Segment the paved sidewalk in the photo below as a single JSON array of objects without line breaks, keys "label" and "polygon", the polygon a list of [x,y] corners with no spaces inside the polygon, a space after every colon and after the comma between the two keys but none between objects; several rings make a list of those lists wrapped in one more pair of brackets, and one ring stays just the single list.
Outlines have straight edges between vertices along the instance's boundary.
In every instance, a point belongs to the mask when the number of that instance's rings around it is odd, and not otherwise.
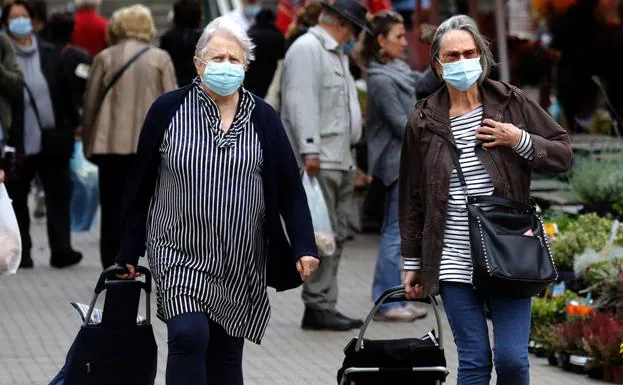
[{"label": "paved sidewalk", "polygon": [[[85,254],[85,260],[79,266],[64,270],[55,270],[48,266],[47,240],[44,223],[33,221],[34,257],[36,266],[33,270],[21,271],[16,275],[0,277],[0,385],[45,385],[59,371],[68,348],[80,326],[79,316],[68,302],[75,301],[88,303],[92,289],[100,272],[97,229],[87,233],[74,234],[74,246]],[[303,309],[299,289],[279,295],[271,291],[272,318],[262,346],[246,343],[244,368],[246,385],[323,385],[336,384],[336,373],[343,358],[342,349],[354,334],[353,332],[304,332],[299,327]],[[340,310],[350,316],[364,317],[372,304],[369,296],[377,246],[376,237],[362,235],[347,246],[340,272]],[[582,376],[566,373],[548,366],[545,360],[532,358],[532,385],[582,385],[595,383]],[[372,338],[397,338],[424,334],[434,327],[434,319],[432,315],[414,324],[373,324],[368,335]],[[166,351],[166,331],[162,322],[153,320],[159,346],[159,371],[157,384],[164,384],[164,375]],[[448,365],[451,371],[448,384],[456,383],[456,350],[444,319]]]}]

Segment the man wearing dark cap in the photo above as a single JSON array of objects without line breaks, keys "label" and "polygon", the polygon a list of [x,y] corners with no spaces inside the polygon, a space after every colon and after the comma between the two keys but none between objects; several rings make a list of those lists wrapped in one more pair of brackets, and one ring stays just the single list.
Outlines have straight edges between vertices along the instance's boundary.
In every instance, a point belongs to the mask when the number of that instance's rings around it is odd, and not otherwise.
[{"label": "man wearing dark cap", "polygon": [[354,81],[349,69],[347,53],[352,49],[357,35],[363,30],[367,30],[366,17],[367,10],[354,0],[337,0],[329,4],[323,1],[323,9],[318,24],[294,42],[287,52],[284,62],[282,82],[282,117],[294,150],[300,157],[300,162],[309,176],[318,178],[327,205],[338,249],[331,255],[324,255],[318,269],[305,284],[302,296],[306,307],[302,325],[304,329],[350,330],[361,326],[362,321],[348,318],[336,310],[338,292],[337,275],[343,244],[346,237],[349,213],[353,195],[355,166],[350,147],[361,138],[361,113]]}]

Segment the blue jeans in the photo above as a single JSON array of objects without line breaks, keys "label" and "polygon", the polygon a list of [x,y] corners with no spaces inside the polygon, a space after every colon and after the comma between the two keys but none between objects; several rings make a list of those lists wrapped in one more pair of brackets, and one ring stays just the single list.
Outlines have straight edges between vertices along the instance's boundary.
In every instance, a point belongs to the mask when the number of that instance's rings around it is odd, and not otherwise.
[{"label": "blue jeans", "polygon": [[[401,264],[400,237],[398,213],[398,183],[394,183],[388,190],[386,196],[384,215],[380,238],[378,255],[373,284],[372,293],[372,298],[375,302],[384,291],[401,284]],[[400,303],[390,303],[382,306],[380,311],[383,312],[403,305]]]},{"label": "blue jeans", "polygon": [[242,356],[244,339],[228,336],[221,326],[211,321],[204,313],[188,313],[173,318],[167,321],[168,337],[168,355],[166,373],[166,385],[243,385],[242,364]]},{"label": "blue jeans", "polygon": [[483,307],[487,303],[491,314],[494,332],[494,359],[498,385],[529,385],[529,363],[528,348],[531,319],[531,298],[512,298],[495,295],[484,295],[474,290],[472,286],[464,283],[442,282],[440,286],[441,295],[458,350],[459,362],[457,385],[488,385],[491,379],[492,361],[492,353],[489,340],[488,327]]}]

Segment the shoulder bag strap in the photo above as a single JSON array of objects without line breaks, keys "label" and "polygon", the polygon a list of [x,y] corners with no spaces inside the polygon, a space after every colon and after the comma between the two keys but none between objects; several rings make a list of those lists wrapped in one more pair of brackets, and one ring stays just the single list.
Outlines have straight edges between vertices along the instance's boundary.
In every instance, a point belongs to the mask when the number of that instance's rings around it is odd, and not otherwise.
[{"label": "shoulder bag strap", "polygon": [[460,156],[460,150],[456,147],[448,140],[448,144],[450,152],[455,169],[456,169],[460,184],[464,192],[466,200],[468,199],[467,185],[464,176],[459,160]]},{"label": "shoulder bag strap", "polygon": [[26,82],[23,82],[24,89],[27,91],[31,104],[34,113],[40,130],[43,130],[42,123],[41,121],[39,112],[35,101],[34,95],[30,89]]},{"label": "shoulder bag strap", "polygon": [[148,46],[141,50],[128,60],[123,66],[113,77],[110,83],[106,87],[103,92],[102,97],[102,102],[105,97],[110,90],[116,83],[131,65],[135,62],[145,53],[152,47]]}]

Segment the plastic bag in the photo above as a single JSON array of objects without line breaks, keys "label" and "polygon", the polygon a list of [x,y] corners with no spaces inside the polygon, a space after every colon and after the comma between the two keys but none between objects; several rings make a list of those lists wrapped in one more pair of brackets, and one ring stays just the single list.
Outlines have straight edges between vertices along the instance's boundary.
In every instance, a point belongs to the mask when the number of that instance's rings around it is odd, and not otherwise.
[{"label": "plastic bag", "polygon": [[71,230],[75,232],[89,231],[94,220],[99,204],[98,168],[87,160],[83,154],[82,145],[81,141],[76,141],[74,147],[74,153],[70,164],[71,169],[72,194],[70,203],[71,209]]},{"label": "plastic bag", "polygon": [[0,184],[0,274],[15,274],[21,262],[21,237],[16,217],[7,191],[4,184]]},{"label": "plastic bag", "polygon": [[309,176],[306,172],[303,176],[303,184],[307,197],[312,219],[315,235],[315,240],[321,256],[331,257],[336,251],[336,243],[327,206],[317,178]]}]

